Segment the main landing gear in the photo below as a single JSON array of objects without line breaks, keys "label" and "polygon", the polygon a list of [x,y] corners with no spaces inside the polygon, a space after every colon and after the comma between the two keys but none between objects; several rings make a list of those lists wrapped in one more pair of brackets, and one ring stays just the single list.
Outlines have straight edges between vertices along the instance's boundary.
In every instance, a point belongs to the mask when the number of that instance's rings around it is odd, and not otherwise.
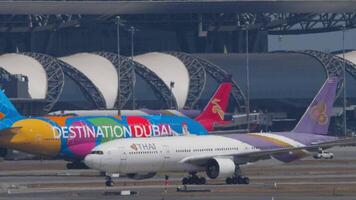
[{"label": "main landing gear", "polygon": [[106,176],[106,179],[105,184],[107,187],[111,187],[114,186],[114,183],[111,176]]},{"label": "main landing gear", "polygon": [[243,176],[241,175],[241,171],[239,167],[240,166],[236,166],[235,172],[233,176],[231,177],[226,178],[226,184],[249,184],[249,178],[245,176]]},{"label": "main landing gear", "polygon": [[182,183],[184,185],[192,184],[201,185],[206,184],[206,178],[204,177],[200,177],[196,175],[196,172],[192,173],[190,173],[190,176],[186,177],[183,178]]},{"label": "main landing gear", "polygon": [[245,176],[234,176],[226,178],[226,184],[249,184],[249,178]]}]

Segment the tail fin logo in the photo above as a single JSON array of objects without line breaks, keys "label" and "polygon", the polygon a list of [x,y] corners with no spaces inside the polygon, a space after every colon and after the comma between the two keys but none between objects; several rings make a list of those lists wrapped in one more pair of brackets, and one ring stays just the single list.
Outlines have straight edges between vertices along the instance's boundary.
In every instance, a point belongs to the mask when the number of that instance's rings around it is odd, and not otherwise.
[{"label": "tail fin logo", "polygon": [[217,113],[222,121],[224,118],[224,116],[225,112],[224,112],[219,104],[220,100],[218,99],[213,99],[212,102],[213,106],[212,107],[212,113],[216,114]]},{"label": "tail fin logo", "polygon": [[325,103],[321,103],[316,105],[311,109],[311,115],[313,119],[317,121],[319,125],[325,125],[328,121],[328,117],[326,112],[327,108],[326,104]]}]

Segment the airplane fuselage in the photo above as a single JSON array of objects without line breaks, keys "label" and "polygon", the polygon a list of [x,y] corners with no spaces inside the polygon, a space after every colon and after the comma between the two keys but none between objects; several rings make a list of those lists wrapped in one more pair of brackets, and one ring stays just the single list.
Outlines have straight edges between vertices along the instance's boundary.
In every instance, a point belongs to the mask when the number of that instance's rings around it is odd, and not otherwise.
[{"label": "airplane fuselage", "polygon": [[[222,156],[223,160],[231,160],[236,164],[243,164],[254,160],[242,160],[241,158],[227,155],[234,155],[244,153],[274,149],[294,147],[302,147],[310,144],[314,142],[331,141],[335,139],[334,137],[305,134],[281,133],[274,134],[266,133],[255,133],[251,134],[236,134],[221,136],[202,136],[150,138],[135,138],[124,140],[118,140],[104,144],[94,149],[85,159],[86,164],[92,168],[111,173],[121,173],[125,174],[134,173],[161,172],[185,172],[204,171],[206,165],[197,163],[191,164],[188,158],[195,158],[199,157],[204,158],[213,155],[216,157]],[[305,150],[286,153],[275,156],[275,158],[285,162],[296,160],[308,155]],[[307,140],[300,141],[298,138],[304,138],[307,136]]]},{"label": "airplane fuselage", "polygon": [[0,145],[3,147],[14,149],[34,154],[53,157],[58,157],[70,160],[79,160],[84,158],[95,146],[112,140],[124,138],[139,137],[171,136],[185,134],[184,131],[190,132],[199,135],[207,134],[207,131],[197,122],[188,118],[173,116],[133,116],[111,117],[96,117],[61,117],[25,118],[15,121],[12,125],[13,128],[18,127],[15,134],[11,133],[2,134],[0,138]]},{"label": "airplane fuselage", "polygon": [[[103,155],[98,155],[99,159],[101,159],[101,166],[95,166],[98,168],[105,169],[105,172],[120,173],[124,173],[157,172],[157,171],[162,172],[168,171],[172,172],[181,171],[196,171],[203,170],[196,166],[185,163],[180,161],[190,156],[202,155],[208,155],[213,152],[215,153],[219,152],[224,153],[230,152],[235,153],[238,151],[248,151],[253,150],[251,146],[228,138],[217,136],[210,136],[202,138],[192,136],[190,137],[168,137],[155,140],[148,139],[142,140],[133,140],[129,139],[121,141],[111,145],[106,145],[108,148],[104,151]],[[90,163],[90,157],[85,161]],[[88,155],[94,157],[97,155]],[[223,148],[221,144],[225,144]]]}]

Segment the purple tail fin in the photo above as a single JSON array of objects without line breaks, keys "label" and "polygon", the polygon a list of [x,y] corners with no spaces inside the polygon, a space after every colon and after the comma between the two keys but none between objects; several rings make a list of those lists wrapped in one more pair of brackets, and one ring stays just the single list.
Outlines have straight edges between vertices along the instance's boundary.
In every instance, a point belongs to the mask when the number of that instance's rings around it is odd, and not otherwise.
[{"label": "purple tail fin", "polygon": [[292,132],[306,133],[315,134],[327,134],[334,101],[335,100],[338,81],[337,77],[331,77],[333,78],[328,78],[302,117]]}]

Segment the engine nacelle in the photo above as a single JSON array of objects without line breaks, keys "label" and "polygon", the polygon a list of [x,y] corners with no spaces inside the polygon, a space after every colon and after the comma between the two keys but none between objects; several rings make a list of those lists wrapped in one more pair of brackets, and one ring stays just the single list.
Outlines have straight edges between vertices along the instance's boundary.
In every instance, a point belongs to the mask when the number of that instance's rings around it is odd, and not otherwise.
[{"label": "engine nacelle", "polygon": [[66,168],[69,169],[89,169],[89,167],[84,164],[86,163],[80,162],[73,162],[71,163],[67,163]]},{"label": "engine nacelle", "polygon": [[4,148],[0,148],[0,157],[5,158],[6,157],[8,153],[8,149]]},{"label": "engine nacelle", "polygon": [[133,173],[127,174],[127,177],[131,179],[137,180],[148,179],[153,177],[158,173],[154,172],[149,172],[151,173],[143,174]]},{"label": "engine nacelle", "polygon": [[212,179],[221,178],[225,178],[233,176],[235,172],[235,164],[233,160],[228,158],[214,158],[210,160],[209,160],[206,168],[206,172],[208,177]]}]

